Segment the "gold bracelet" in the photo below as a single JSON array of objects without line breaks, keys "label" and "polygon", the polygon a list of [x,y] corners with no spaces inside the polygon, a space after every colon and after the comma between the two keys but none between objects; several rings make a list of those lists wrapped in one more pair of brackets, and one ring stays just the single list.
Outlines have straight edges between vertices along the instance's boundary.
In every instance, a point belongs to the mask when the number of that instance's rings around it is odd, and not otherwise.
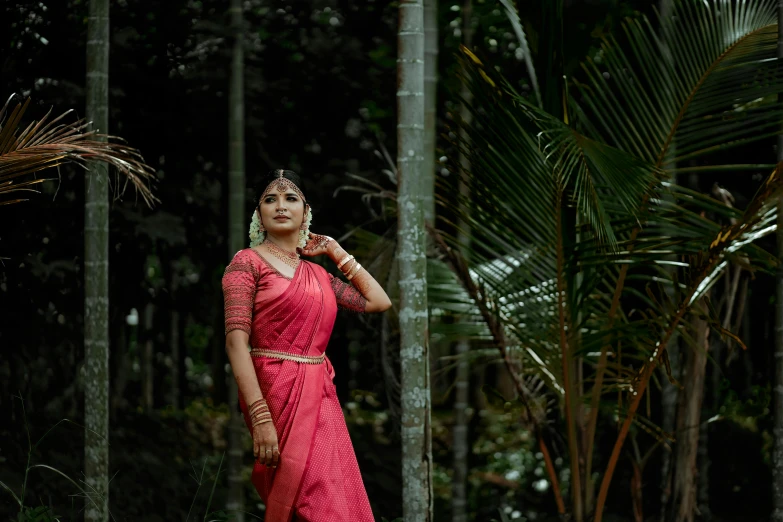
[{"label": "gold bracelet", "polygon": [[270,418],[266,419],[259,420],[257,421],[252,424],[252,427],[266,423],[271,422],[272,422],[272,419]]},{"label": "gold bracelet", "polygon": [[362,270],[362,266],[361,265],[357,263],[357,264],[354,270],[353,270],[346,276],[349,281],[350,281]]},{"label": "gold bracelet", "polygon": [[343,265],[350,261],[352,259],[354,259],[354,256],[349,254],[347,254],[339,263],[337,267],[339,269],[341,269]]},{"label": "gold bracelet", "polygon": [[252,409],[257,405],[261,403],[265,403],[266,402],[264,398],[263,397],[259,399],[248,405],[248,410]]},{"label": "gold bracelet", "polygon": [[344,276],[345,275],[349,274],[355,267],[358,263],[359,264],[357,260],[353,259],[352,258],[341,270]]},{"label": "gold bracelet", "polygon": [[268,406],[265,402],[257,406],[254,406],[248,409],[248,413],[252,415],[261,411],[270,411],[268,410]]}]

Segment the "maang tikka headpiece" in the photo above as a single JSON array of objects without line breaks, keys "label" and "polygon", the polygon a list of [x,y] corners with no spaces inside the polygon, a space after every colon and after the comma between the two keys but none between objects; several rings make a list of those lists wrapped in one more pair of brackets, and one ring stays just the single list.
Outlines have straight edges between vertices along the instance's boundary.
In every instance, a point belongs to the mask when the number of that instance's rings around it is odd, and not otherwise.
[{"label": "maang tikka headpiece", "polygon": [[276,172],[278,178],[274,180],[266,187],[261,197],[262,201],[273,189],[284,193],[290,191],[295,192],[303,201],[306,205],[306,200],[302,192],[296,184],[284,177],[284,170],[279,168]]}]

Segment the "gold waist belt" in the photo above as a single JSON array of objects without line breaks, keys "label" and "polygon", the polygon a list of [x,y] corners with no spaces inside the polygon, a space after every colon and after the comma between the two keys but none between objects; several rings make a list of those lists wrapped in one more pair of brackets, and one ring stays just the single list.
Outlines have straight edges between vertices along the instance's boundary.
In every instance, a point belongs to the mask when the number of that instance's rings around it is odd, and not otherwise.
[{"label": "gold waist belt", "polygon": [[308,356],[296,355],[291,353],[271,350],[252,348],[250,352],[251,357],[264,357],[284,360],[296,362],[304,364],[310,364],[315,365],[323,363],[326,354],[321,354],[317,356]]}]

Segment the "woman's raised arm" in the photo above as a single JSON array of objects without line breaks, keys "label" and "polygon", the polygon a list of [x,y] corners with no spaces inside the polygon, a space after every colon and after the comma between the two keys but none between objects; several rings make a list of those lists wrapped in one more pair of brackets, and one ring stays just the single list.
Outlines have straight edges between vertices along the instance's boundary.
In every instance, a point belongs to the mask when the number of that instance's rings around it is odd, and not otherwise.
[{"label": "woman's raised arm", "polygon": [[307,256],[313,256],[326,253],[338,267],[350,282],[367,301],[363,311],[369,313],[377,313],[387,311],[391,306],[391,302],[387,294],[380,285],[367,270],[363,268],[355,258],[349,254],[332,238],[310,233],[310,240],[301,253]]}]

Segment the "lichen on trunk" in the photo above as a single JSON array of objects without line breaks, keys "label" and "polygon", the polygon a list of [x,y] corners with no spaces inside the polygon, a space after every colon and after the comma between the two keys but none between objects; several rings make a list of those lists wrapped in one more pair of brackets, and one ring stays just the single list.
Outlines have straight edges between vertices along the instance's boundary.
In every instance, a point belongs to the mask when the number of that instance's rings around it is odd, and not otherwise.
[{"label": "lichen on trunk", "polygon": [[[84,227],[85,245],[84,278],[85,289],[84,332],[85,361],[84,366],[85,400],[85,489],[89,492],[85,507],[85,522],[107,522],[109,518],[108,504],[109,486],[109,279],[108,271],[109,211],[109,191],[108,164],[100,162],[91,162],[85,182],[85,220]],[[109,75],[109,0],[90,0],[87,33],[86,116],[96,130],[104,134],[108,132]],[[96,136],[96,140],[105,141],[105,138]]]},{"label": "lichen on trunk", "polygon": [[398,250],[400,299],[399,314],[401,361],[403,514],[404,522],[420,522],[432,520],[432,501],[430,429],[430,408],[428,322],[426,279],[426,237],[424,223],[425,208],[423,199],[425,178],[423,174],[424,156],[424,21],[422,0],[404,0],[399,3],[397,112],[398,228]]}]

